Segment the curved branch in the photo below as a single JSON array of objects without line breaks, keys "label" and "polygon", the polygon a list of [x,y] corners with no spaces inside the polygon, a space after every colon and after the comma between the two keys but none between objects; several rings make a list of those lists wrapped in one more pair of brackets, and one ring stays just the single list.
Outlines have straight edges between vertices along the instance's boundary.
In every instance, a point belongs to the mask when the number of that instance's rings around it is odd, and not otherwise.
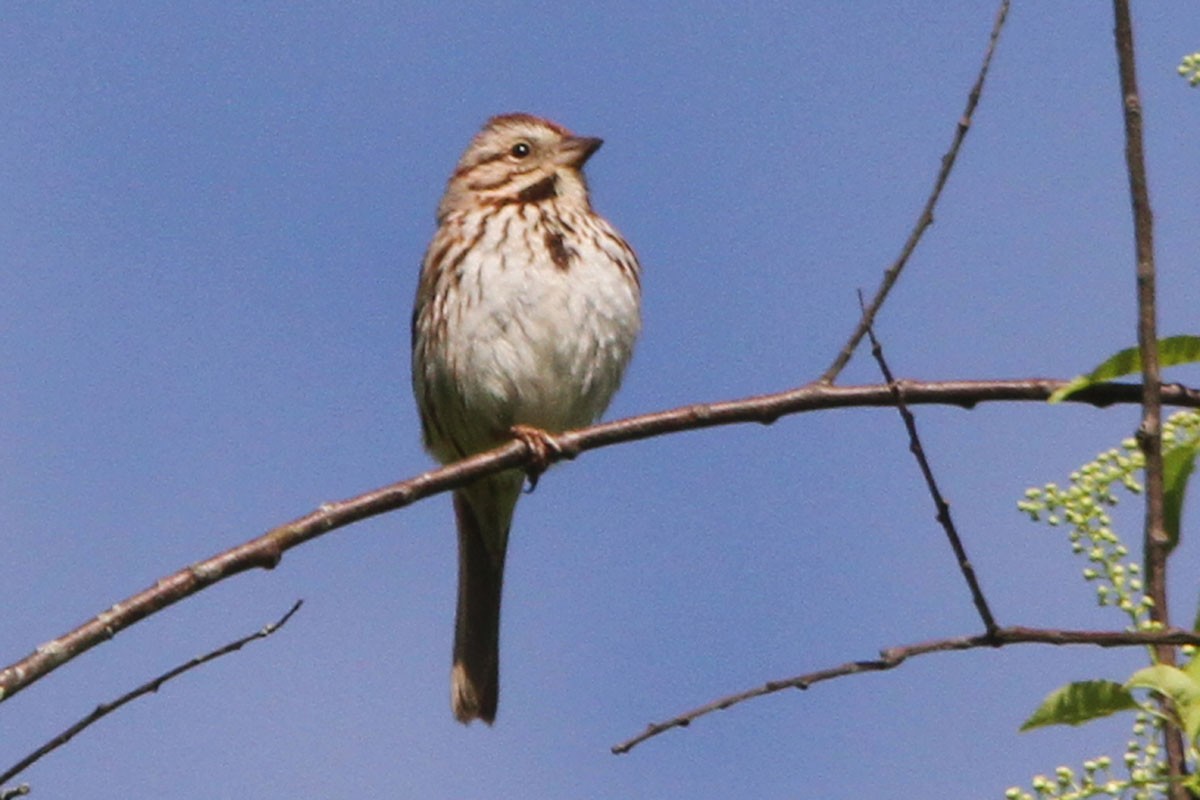
[{"label": "curved branch", "polygon": [[721,698],[664,722],[651,724],[642,733],[611,748],[613,754],[624,754],[639,744],[671,729],[687,727],[698,718],[752,699],[789,689],[805,690],[817,683],[850,675],[891,670],[912,657],[936,653],[1020,644],[1075,645],[1089,645],[1105,647],[1200,644],[1200,634],[1180,629],[1150,632],[1094,631],[1060,630],[1012,626],[998,628],[990,633],[941,639],[881,650],[879,659],[846,662],[840,665],[781,680],[771,681],[761,686]]},{"label": "curved branch", "polygon": [[[253,568],[272,569],[286,551],[340,527],[410,505],[418,500],[462,486],[486,475],[531,464],[534,457],[525,444],[516,440],[490,451],[345,500],[322,504],[317,510],[219,554],[185,567],[121,602],[0,671],[0,703],[71,660],[137,622],[220,581]],[[551,461],[572,458],[584,451],[682,431],[751,422],[770,424],[783,416],[834,408],[894,406],[894,389],[899,389],[908,405],[952,405],[970,409],[981,402],[1044,401],[1066,381],[1036,378],[1021,380],[923,382],[903,379],[892,385],[834,386],[815,383],[779,393],[715,403],[691,405],[602,424],[554,436],[558,452],[551,452]],[[1141,386],[1126,384],[1100,384],[1074,394],[1066,402],[1104,407],[1114,404],[1135,404],[1141,402]],[[1200,409],[1200,390],[1175,385],[1163,387],[1163,402]]]}]

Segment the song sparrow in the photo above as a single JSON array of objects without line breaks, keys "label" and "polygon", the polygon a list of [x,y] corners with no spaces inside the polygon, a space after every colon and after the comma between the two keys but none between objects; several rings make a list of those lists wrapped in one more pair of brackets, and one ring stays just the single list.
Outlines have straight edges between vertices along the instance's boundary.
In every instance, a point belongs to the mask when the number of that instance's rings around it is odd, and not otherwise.
[{"label": "song sparrow", "polygon": [[[534,446],[544,435],[590,424],[604,411],[620,382],[640,326],[640,268],[634,252],[609,223],[592,211],[582,167],[603,140],[576,136],[559,125],[524,113],[493,117],[473,139],[453,172],[437,212],[438,229],[424,257],[412,321],[413,383],[427,449],[444,464],[522,436]],[[503,566],[513,512],[525,475],[513,469],[481,480],[454,492],[459,548],[459,581],[451,685],[452,710],[459,721],[494,720],[498,698],[498,642]]]}]

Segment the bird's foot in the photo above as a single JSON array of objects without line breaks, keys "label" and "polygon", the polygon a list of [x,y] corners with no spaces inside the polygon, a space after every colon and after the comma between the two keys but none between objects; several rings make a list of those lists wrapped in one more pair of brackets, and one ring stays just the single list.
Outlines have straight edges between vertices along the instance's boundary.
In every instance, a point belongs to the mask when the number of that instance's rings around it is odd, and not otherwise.
[{"label": "bird's foot", "polygon": [[536,487],[539,479],[549,466],[551,462],[551,453],[560,457],[563,453],[562,448],[554,437],[545,430],[530,426],[517,424],[509,430],[512,435],[526,445],[532,455],[531,463],[526,467],[526,473],[529,483],[528,492],[532,492]]}]

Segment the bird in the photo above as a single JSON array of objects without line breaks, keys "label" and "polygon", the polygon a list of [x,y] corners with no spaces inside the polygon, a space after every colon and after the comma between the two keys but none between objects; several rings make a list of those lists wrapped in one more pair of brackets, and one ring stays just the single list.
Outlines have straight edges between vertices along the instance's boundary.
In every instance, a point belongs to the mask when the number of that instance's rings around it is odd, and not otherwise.
[{"label": "bird", "polygon": [[[577,135],[557,123],[524,112],[492,116],[471,140],[450,177],[436,212],[437,228],[423,259],[412,317],[412,381],[426,449],[444,465],[519,438],[534,451],[533,484],[557,433],[593,424],[605,410],[621,382],[641,329],[641,266],[633,250],[612,225],[593,210],[583,168],[604,140]],[[458,586],[451,677],[451,708],[457,721],[494,723],[498,704],[500,613],[505,560],[513,514],[527,475],[513,468],[481,479],[453,491],[458,544]]]}]

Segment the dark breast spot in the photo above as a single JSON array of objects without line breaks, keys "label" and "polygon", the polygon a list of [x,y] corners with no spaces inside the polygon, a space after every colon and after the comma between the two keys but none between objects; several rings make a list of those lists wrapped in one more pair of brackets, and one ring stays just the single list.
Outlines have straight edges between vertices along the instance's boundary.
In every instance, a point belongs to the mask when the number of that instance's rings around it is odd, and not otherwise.
[{"label": "dark breast spot", "polygon": [[523,203],[536,203],[555,198],[557,194],[557,179],[556,175],[550,175],[523,189],[516,196],[516,201]]},{"label": "dark breast spot", "polygon": [[548,230],[545,234],[545,243],[551,259],[557,268],[565,272],[569,269],[571,259],[575,253],[565,243],[563,233]]}]

